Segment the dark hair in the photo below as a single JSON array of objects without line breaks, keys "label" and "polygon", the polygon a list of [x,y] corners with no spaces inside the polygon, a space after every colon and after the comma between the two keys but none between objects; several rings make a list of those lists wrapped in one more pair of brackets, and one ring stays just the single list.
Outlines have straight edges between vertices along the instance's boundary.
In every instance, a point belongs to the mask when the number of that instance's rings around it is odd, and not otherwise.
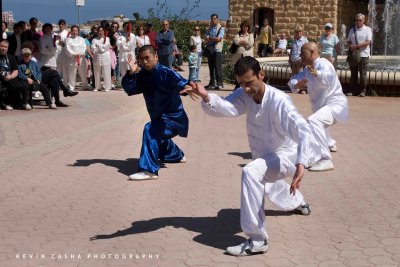
[{"label": "dark hair", "polygon": [[65,19],[61,19],[58,21],[58,25],[65,24],[66,26],[66,22]]},{"label": "dark hair", "polygon": [[239,35],[243,33],[242,28],[243,26],[247,26],[248,27],[248,31],[250,34],[251,30],[251,26],[248,20],[244,20],[240,25]]},{"label": "dark hair", "polygon": [[36,17],[31,17],[29,20],[29,24],[34,23],[32,22],[36,22],[37,24],[38,21]]},{"label": "dark hair", "polygon": [[217,19],[218,17],[218,15],[214,13],[210,15],[210,19],[211,18],[215,16]]},{"label": "dark hair", "polygon": [[3,21],[2,22],[6,27],[7,29],[8,25],[7,22]]},{"label": "dark hair", "polygon": [[141,47],[140,46],[138,53],[139,54],[145,51],[149,51],[151,54],[155,55],[156,53],[154,47],[151,45],[145,45]]},{"label": "dark hair", "polygon": [[80,31],[79,26],[75,25],[72,25],[71,28],[71,33],[73,29],[73,28],[77,28],[78,32],[78,36]]},{"label": "dark hair", "polygon": [[135,30],[136,30],[136,34],[140,34],[139,33],[140,28],[142,28],[144,32],[144,27],[142,25],[138,25]]},{"label": "dark hair", "polygon": [[114,22],[111,23],[111,28],[113,25],[117,25],[117,28],[119,28],[119,23],[114,21]]},{"label": "dark hair", "polygon": [[244,75],[247,71],[252,70],[255,75],[258,75],[261,69],[259,62],[254,58],[250,56],[246,56],[239,59],[234,66],[234,74],[239,76]]},{"label": "dark hair", "polygon": [[104,32],[107,31],[107,27],[106,29],[105,27],[101,25],[97,27],[97,31],[99,31],[99,29],[103,29]]},{"label": "dark hair", "polygon": [[44,32],[44,30],[48,27],[50,27],[51,30],[53,30],[53,28],[52,24],[48,23],[45,23],[42,27],[42,32]]},{"label": "dark hair", "polygon": [[197,48],[196,45],[190,45],[189,47],[189,51],[192,51]]},{"label": "dark hair", "polygon": [[22,24],[18,22],[19,23],[15,23],[13,26],[14,33],[16,29],[18,27],[20,27],[22,31],[23,27],[23,25]]},{"label": "dark hair", "polygon": [[110,25],[108,21],[106,20],[102,20],[100,23],[100,25],[108,30],[110,29]]}]

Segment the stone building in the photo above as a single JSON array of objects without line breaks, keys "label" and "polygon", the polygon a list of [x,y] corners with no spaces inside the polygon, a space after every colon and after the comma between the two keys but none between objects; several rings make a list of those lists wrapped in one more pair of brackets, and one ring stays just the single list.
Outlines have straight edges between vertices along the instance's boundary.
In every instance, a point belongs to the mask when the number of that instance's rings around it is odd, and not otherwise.
[{"label": "stone building", "polygon": [[[303,27],[305,36],[310,40],[318,40],[323,30],[323,25],[329,22],[334,25],[334,31],[338,36],[341,35],[341,25],[344,24],[347,28],[347,32],[354,23],[354,16],[358,13],[362,13],[368,16],[368,0],[229,0],[229,26],[227,30],[226,38],[229,44],[234,36],[238,32],[241,21],[245,20],[249,20],[253,26],[258,25],[262,26],[264,18],[268,18],[274,34],[278,33],[287,32],[290,36],[294,36],[294,30],[297,25]],[[381,0],[376,0],[376,2],[384,2]]]}]

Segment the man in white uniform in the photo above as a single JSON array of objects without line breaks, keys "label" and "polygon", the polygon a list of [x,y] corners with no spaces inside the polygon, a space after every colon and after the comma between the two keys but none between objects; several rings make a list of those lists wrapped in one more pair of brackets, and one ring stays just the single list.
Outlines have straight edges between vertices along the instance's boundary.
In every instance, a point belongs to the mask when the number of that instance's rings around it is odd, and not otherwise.
[{"label": "man in white uniform", "polygon": [[[305,215],[311,211],[298,190],[304,174],[304,169],[309,163],[320,159],[320,147],[312,132],[310,124],[298,113],[289,96],[281,91],[264,83],[264,72],[260,67],[259,62],[253,58],[248,56],[240,59],[235,65],[234,70],[237,82],[242,86],[224,99],[215,94],[208,93],[201,84],[192,84],[194,93],[203,98],[202,107],[207,114],[217,117],[237,117],[246,113],[248,138],[253,160],[243,168],[242,177],[241,202],[241,226],[244,233],[250,237],[246,242],[237,246],[228,247],[227,252],[232,255],[243,256],[266,252],[268,248],[268,237],[265,224],[264,198],[265,194],[274,204],[283,209],[290,210],[299,209]],[[282,179],[293,175],[293,181],[291,187]]]},{"label": "man in white uniform", "polygon": [[326,58],[320,58],[318,46],[314,41],[303,45],[300,54],[302,62],[306,67],[302,72],[292,77],[288,84],[294,94],[300,90],[307,88],[314,114],[307,119],[313,128],[315,136],[321,145],[322,160],[308,170],[313,171],[321,171],[332,170],[334,166],[331,160],[330,152],[337,152],[336,141],[332,139],[327,128],[331,126],[338,121],[346,121],[348,117],[348,103],[346,98],[342,91],[342,87],[333,65]]}]

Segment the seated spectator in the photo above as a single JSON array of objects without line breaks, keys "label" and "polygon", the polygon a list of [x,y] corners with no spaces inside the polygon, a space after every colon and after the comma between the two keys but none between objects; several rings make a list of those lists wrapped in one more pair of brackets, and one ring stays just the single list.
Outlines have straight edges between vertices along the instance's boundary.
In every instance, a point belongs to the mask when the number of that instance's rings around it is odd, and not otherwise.
[{"label": "seated spectator", "polygon": [[278,44],[276,48],[275,50],[274,48],[273,55],[276,56],[281,56],[288,55],[287,52],[287,45],[288,43],[287,38],[287,34],[285,33],[281,33],[283,34],[279,34],[279,39],[277,43]]},{"label": "seated spectator", "polygon": [[0,43],[0,100],[1,108],[9,111],[13,110],[12,104],[17,104],[17,99],[21,99],[20,98],[21,93],[23,97],[23,107],[27,110],[32,109],[28,103],[29,98],[28,95],[29,87],[25,86],[17,79],[18,75],[18,66],[14,56],[7,54],[9,44],[7,40],[1,40]]},{"label": "seated spectator", "polygon": [[[32,51],[28,48],[24,48],[21,52],[23,60],[19,63],[18,68],[18,76],[20,80],[24,83],[26,87],[29,87],[31,91],[40,91],[45,101],[47,106],[51,109],[57,109],[56,105],[52,102],[51,98],[50,93],[46,85],[41,83],[42,75],[38,63],[32,60],[31,59],[32,55]],[[31,109],[30,104],[25,104],[24,109]]]},{"label": "seated spectator", "polygon": [[64,98],[65,97],[71,97],[77,95],[78,93],[77,91],[73,91],[67,88],[62,81],[62,80],[58,71],[48,67],[42,67],[41,72],[42,70],[42,83],[46,85],[50,88],[50,92],[55,101],[55,105],[58,107],[67,107],[68,105],[63,103],[60,99],[60,95],[59,92],[60,88],[62,89]]}]

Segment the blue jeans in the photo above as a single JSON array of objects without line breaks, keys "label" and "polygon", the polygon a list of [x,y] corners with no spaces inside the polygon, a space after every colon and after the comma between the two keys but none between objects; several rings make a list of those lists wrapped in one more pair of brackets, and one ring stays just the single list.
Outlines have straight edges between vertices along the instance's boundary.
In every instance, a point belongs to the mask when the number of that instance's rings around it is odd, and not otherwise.
[{"label": "blue jeans", "polygon": [[139,171],[147,171],[154,174],[158,174],[159,166],[158,161],[159,159],[164,162],[179,162],[183,158],[184,154],[182,150],[170,139],[178,135],[177,129],[173,123],[162,119],[158,119],[150,122],[146,124],[143,131],[143,135],[142,144],[138,166]]},{"label": "blue jeans", "polygon": [[159,63],[171,69],[172,69],[174,58],[175,57],[171,54],[167,55],[158,55],[159,61]]},{"label": "blue jeans", "polygon": [[195,67],[190,67],[189,70],[189,81],[196,81],[198,78],[197,72],[197,68]]}]

